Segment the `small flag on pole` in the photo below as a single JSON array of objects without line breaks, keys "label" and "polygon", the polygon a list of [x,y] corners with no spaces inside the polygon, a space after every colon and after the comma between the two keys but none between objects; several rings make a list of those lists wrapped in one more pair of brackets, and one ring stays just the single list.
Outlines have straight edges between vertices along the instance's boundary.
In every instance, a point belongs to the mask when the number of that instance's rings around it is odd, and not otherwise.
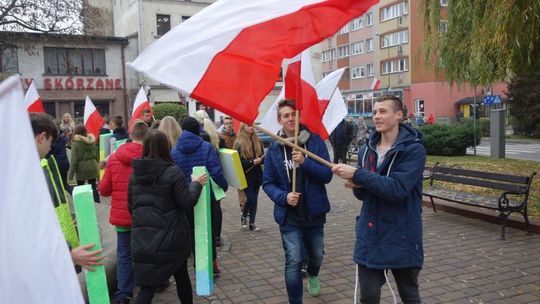
[{"label": "small flag on pole", "polygon": [[40,96],[35,86],[34,81],[32,81],[27,91],[24,100],[24,104],[26,105],[28,113],[37,112],[45,112],[45,110]]},{"label": "small flag on pole", "polygon": [[374,77],[372,82],[370,86],[370,88],[373,92],[374,91],[378,90],[380,84],[380,80],[379,80],[375,77]]},{"label": "small flag on pole", "polygon": [[134,103],[131,117],[129,123],[129,131],[137,119],[142,119],[142,112],[147,109],[151,111],[151,106],[149,101],[143,88],[141,87],[137,95]]},{"label": "small flag on pole", "polygon": [[84,124],[87,130],[87,134],[93,134],[95,138],[96,143],[98,142],[100,133],[99,131],[105,123],[102,117],[98,111],[89,97],[87,96],[85,101],[84,118]]}]

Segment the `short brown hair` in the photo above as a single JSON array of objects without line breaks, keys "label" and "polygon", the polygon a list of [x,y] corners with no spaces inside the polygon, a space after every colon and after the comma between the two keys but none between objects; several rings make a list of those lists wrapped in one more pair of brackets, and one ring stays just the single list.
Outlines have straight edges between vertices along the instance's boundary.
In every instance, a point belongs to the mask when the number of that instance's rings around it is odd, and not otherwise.
[{"label": "short brown hair", "polygon": [[280,117],[280,110],[284,107],[290,107],[296,110],[296,108],[295,101],[290,99],[284,99],[280,101],[279,102],[277,106],[277,118],[279,121]]},{"label": "short brown hair", "polygon": [[394,108],[396,112],[401,111],[403,112],[403,104],[400,98],[394,95],[390,94],[383,94],[377,98],[375,102],[383,102],[388,100],[393,102]]},{"label": "short brown hair", "polygon": [[142,141],[144,138],[149,129],[149,128],[146,123],[145,124],[142,120],[138,120],[133,124],[132,129],[130,133],[130,138],[133,140]]},{"label": "short brown hair", "polygon": [[45,113],[32,113],[29,115],[34,135],[35,136],[45,131],[47,137],[51,137],[54,142],[58,136],[58,128],[53,119],[49,114]]},{"label": "short brown hair", "polygon": [[81,123],[80,123],[76,125],[74,129],[74,135],[88,136],[87,135],[87,131],[85,125]]},{"label": "short brown hair", "polygon": [[144,109],[141,114],[146,114],[146,113],[150,114],[151,112],[152,111],[148,109]]},{"label": "short brown hair", "polygon": [[229,116],[225,116],[223,119],[225,122],[225,120],[229,120],[233,121],[233,118]]},{"label": "short brown hair", "polygon": [[123,123],[123,120],[121,116],[113,116],[111,120],[112,124],[113,122],[116,127],[122,127]]}]

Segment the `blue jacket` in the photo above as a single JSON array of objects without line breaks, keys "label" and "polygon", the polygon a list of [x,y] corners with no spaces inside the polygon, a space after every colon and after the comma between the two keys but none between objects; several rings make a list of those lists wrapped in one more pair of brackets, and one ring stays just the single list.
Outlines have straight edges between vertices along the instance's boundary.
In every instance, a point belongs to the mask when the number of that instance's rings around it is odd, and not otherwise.
[{"label": "blue jacket", "polygon": [[[274,141],[269,147],[265,158],[263,176],[263,188],[265,192],[275,204],[274,207],[274,217],[277,223],[281,225],[284,223],[287,209],[287,195],[291,190],[290,184],[285,167],[284,148],[285,147]],[[332,177],[332,170],[307,156],[303,165],[301,165],[304,171],[304,192],[302,194],[306,203],[309,216],[316,216],[321,215],[330,211],[330,204],[327,195],[325,185],[331,181]],[[329,156],[327,148],[325,144],[320,137],[312,133],[306,143],[306,149],[311,152],[329,161]]]},{"label": "blue jacket", "polygon": [[183,131],[179,138],[176,145],[172,150],[172,158],[176,165],[181,168],[188,183],[191,182],[192,169],[196,166],[205,166],[209,172],[210,177],[226,192],[228,188],[227,180],[224,177],[217,153],[210,143],[206,142],[199,136],[187,131]]},{"label": "blue jacket", "polygon": [[423,267],[423,255],[421,206],[422,196],[422,173],[424,169],[426,155],[421,133],[410,127],[401,124],[396,142],[387,153],[382,165],[377,170],[377,158],[376,147],[380,139],[380,133],[374,132],[360,150],[358,166],[352,181],[362,187],[353,191],[358,199],[363,200],[361,211],[356,222],[356,241],[354,251],[354,261],[369,268],[384,269],[415,267]]}]

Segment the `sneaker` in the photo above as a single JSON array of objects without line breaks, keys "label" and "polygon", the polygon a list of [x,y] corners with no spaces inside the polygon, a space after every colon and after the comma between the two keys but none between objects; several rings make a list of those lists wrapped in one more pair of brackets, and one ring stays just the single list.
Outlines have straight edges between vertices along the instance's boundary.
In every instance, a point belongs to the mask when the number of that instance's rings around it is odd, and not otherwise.
[{"label": "sneaker", "polygon": [[310,295],[314,297],[317,297],[320,293],[320,283],[317,275],[312,277],[309,277],[308,282],[308,290]]},{"label": "sneaker", "polygon": [[219,277],[221,272],[218,267],[218,263],[216,259],[213,263],[213,273],[214,277]]},{"label": "sneaker", "polygon": [[260,230],[255,224],[249,224],[249,230],[250,230],[254,232],[256,232]]},{"label": "sneaker", "polygon": [[247,218],[243,216],[241,216],[241,226],[242,228],[246,228],[248,227],[247,224]]},{"label": "sneaker", "polygon": [[166,290],[169,286],[169,280],[168,280],[164,282],[163,282],[156,287],[155,292],[156,293],[160,293]]}]

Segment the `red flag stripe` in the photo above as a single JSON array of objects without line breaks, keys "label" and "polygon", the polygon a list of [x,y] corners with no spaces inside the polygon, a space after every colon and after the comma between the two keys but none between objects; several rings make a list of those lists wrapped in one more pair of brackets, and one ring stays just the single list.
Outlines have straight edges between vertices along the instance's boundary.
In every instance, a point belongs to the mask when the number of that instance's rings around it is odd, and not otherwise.
[{"label": "red flag stripe", "polygon": [[29,105],[27,109],[29,113],[44,112],[46,112],[43,105],[42,100],[39,98]]},{"label": "red flag stripe", "polygon": [[100,133],[100,129],[104,124],[105,123],[103,119],[97,110],[95,110],[95,111],[91,113],[85,125],[88,134],[92,134],[95,136],[96,142],[97,143],[98,142]]},{"label": "red flag stripe", "polygon": [[[283,58],[291,58],[310,46],[321,41],[325,38],[332,35],[352,18],[362,15],[372,4],[379,2],[375,0],[329,0],[304,7],[298,11],[243,29],[237,37],[222,51],[215,55],[201,79],[193,90],[190,96],[218,110],[248,123],[252,124],[258,114],[258,108],[260,103],[273,88],[275,83],[278,79]],[[256,89],[246,91],[245,87]]]}]

